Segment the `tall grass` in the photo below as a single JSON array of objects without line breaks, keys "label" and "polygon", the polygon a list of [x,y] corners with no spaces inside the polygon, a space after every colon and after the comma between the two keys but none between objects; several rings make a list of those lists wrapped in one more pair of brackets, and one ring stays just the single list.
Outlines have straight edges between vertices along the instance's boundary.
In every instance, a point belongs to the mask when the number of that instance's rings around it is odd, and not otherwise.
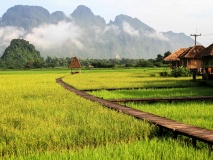
[{"label": "tall grass", "polygon": [[147,112],[151,113],[165,117],[178,121],[188,124],[197,126],[213,130],[213,104],[210,100],[210,102],[199,102],[193,101],[195,102],[183,102],[163,103],[131,103],[127,103],[128,106]]},{"label": "tall grass", "polygon": [[[197,86],[199,81],[192,81],[190,77],[175,78],[169,77],[159,77],[161,76],[150,77],[150,73],[151,74],[156,72],[156,70],[136,69],[127,70],[121,69],[123,70],[100,70],[99,72],[91,70],[86,72],[82,71],[82,74],[73,75],[67,76],[63,78],[63,81],[73,86],[78,89],[84,90],[85,89],[99,89],[120,88],[126,88],[147,87],[178,87],[176,86],[183,87]],[[158,69],[157,72],[159,71]]]},{"label": "tall grass", "polygon": [[29,159],[40,160],[40,159],[44,160],[49,159],[53,160],[60,159],[66,160],[70,159],[85,160],[85,159],[90,160],[109,160],[113,159],[120,160],[131,160],[142,159],[147,160],[145,159],[156,160],[171,160],[169,159],[176,160],[208,160],[213,159],[213,154],[209,152],[207,148],[203,149],[196,149],[180,141],[171,139],[167,139],[165,138],[161,139],[153,138],[155,139],[140,141],[136,141],[128,143],[112,144],[107,144],[104,146],[100,146],[95,148],[91,148],[86,146],[82,150],[74,152],[75,151],[63,151],[59,153],[57,152],[53,152],[42,154],[33,155],[26,157],[20,157],[17,159],[24,159],[22,160]]},{"label": "tall grass", "polygon": [[[204,148],[199,150],[194,149],[183,142],[174,141],[166,138],[162,140],[157,138],[149,139],[155,136],[155,127],[142,121],[137,120],[131,117],[115,111],[104,108],[98,104],[84,99],[66,90],[55,82],[56,78],[65,76],[66,82],[75,86],[76,88],[115,87],[119,88],[135,86],[143,86],[148,82],[153,81],[158,85],[156,77],[149,77],[149,74],[157,71],[145,70],[144,73],[140,70],[121,70],[117,72],[115,70],[87,71],[84,73],[76,75],[70,75],[69,71],[63,70],[47,71],[0,71],[0,89],[1,87],[0,102],[0,158],[5,159],[185,159],[212,159],[212,154],[208,154],[208,149]],[[179,85],[184,81],[188,81],[187,79],[175,79],[172,84],[177,80]],[[166,84],[165,80],[162,79],[162,84]]]},{"label": "tall grass", "polygon": [[90,94],[98,97],[102,97],[105,99],[113,99],[132,98],[158,98],[173,97],[177,97],[196,96],[212,96],[212,88],[200,87],[199,88],[195,87],[191,87],[189,88],[174,88],[156,89],[146,89],[128,90],[119,90],[109,91],[105,90],[93,91],[87,92]]},{"label": "tall grass", "polygon": [[59,152],[62,150],[74,150],[82,148],[85,146],[99,146],[109,143],[130,142],[134,140],[147,138],[154,130],[154,128],[148,124],[114,111],[109,110],[97,104],[77,96],[75,94],[68,91],[55,82],[55,78],[65,75],[60,73],[40,73],[36,72],[36,74],[31,73],[27,74],[9,74],[1,75],[0,80],[1,93],[0,98],[0,157],[8,158],[11,156],[25,156],[30,154],[39,153],[50,152],[54,151]]}]

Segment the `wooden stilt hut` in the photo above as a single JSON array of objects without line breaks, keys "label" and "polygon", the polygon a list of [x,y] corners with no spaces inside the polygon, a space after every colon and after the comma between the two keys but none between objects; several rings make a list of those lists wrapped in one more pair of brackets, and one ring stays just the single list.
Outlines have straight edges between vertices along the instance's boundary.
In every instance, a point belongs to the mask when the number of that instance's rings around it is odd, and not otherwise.
[{"label": "wooden stilt hut", "polygon": [[182,66],[186,68],[192,69],[196,69],[200,70],[202,66],[201,67],[202,57],[202,52],[205,48],[204,46],[200,45],[195,45],[197,46],[190,47],[180,55],[178,57],[180,60],[181,67]]},{"label": "wooden stilt hut", "polygon": [[[70,70],[72,75],[73,74],[80,73],[81,71],[81,65],[79,61],[76,56],[74,56],[71,61],[70,66]],[[75,69],[78,69],[78,71],[75,71]]]},{"label": "wooden stilt hut", "polygon": [[169,63],[170,67],[170,68],[174,69],[175,68],[180,67],[180,59],[177,57],[180,55],[186,50],[188,49],[186,48],[181,48],[179,49],[168,56],[164,58],[164,61],[168,63]]},{"label": "wooden stilt hut", "polygon": [[202,67],[204,68],[203,73],[203,79],[206,80],[213,80],[213,44],[212,44],[206,48],[202,53]]},{"label": "wooden stilt hut", "polygon": [[189,48],[180,55],[178,57],[180,60],[180,64],[184,67],[190,69],[190,73],[191,72],[193,76],[193,80],[196,80],[196,75],[201,74],[202,72],[202,53],[205,48],[204,46],[200,45],[196,45],[194,46]]}]

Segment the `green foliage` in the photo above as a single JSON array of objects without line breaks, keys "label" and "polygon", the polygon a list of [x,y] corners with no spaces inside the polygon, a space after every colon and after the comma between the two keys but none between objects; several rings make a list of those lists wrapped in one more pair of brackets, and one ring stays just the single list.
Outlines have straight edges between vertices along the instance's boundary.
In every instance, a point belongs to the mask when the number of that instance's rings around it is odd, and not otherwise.
[{"label": "green foliage", "polygon": [[176,77],[188,77],[192,74],[190,74],[190,70],[189,69],[180,67],[181,68],[177,68],[173,70],[172,69],[171,76]]},{"label": "green foliage", "polygon": [[48,56],[45,61],[45,66],[48,68],[63,67],[68,67],[71,60],[71,58],[67,58],[69,57],[65,58],[67,59],[54,57],[53,58],[49,56]]},{"label": "green foliage", "polygon": [[158,62],[162,62],[163,60],[163,56],[160,54],[158,54],[156,60]]},{"label": "green foliage", "polygon": [[2,69],[6,68],[4,61],[1,59],[0,60],[0,68],[4,68]]},{"label": "green foliage", "polygon": [[27,69],[32,69],[35,68],[33,69],[38,68],[43,68],[45,65],[44,61],[40,60],[36,60],[34,61],[29,61],[25,64],[24,68]]},{"label": "green foliage", "polygon": [[166,77],[169,76],[168,72],[166,71],[162,72],[161,72],[158,74],[162,77]]},{"label": "green foliage", "polygon": [[93,65],[91,66],[94,66],[96,68],[111,68],[115,66],[109,63],[104,62],[100,63],[102,62],[95,62],[91,64]]},{"label": "green foliage", "polygon": [[154,62],[154,66],[159,67],[163,66],[162,65],[162,62]]},{"label": "green foliage", "polygon": [[166,53],[165,51],[163,58],[165,58],[171,54],[170,50],[169,52],[168,50]]},{"label": "green foliage", "polygon": [[139,67],[148,67],[152,66],[152,63],[150,61],[146,60],[142,60],[144,59],[140,60],[139,61],[137,65]]},{"label": "green foliage", "polygon": [[149,77],[153,77],[157,76],[153,73],[149,75],[151,76]]},{"label": "green foliage", "polygon": [[2,62],[2,66],[6,68],[13,69],[33,68],[39,68],[43,67],[43,58],[40,57],[40,52],[35,49],[34,45],[30,44],[28,41],[21,39],[13,39],[8,47],[6,48],[4,53],[1,58]]}]

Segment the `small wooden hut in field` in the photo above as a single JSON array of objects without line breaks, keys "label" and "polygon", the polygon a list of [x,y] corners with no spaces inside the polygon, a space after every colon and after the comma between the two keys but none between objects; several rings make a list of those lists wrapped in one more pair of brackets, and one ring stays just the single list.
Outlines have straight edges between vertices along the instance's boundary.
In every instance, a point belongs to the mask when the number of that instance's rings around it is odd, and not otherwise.
[{"label": "small wooden hut in field", "polygon": [[201,70],[202,64],[202,53],[205,48],[204,46],[200,45],[196,45],[187,49],[181,54],[177,57],[180,59],[180,65],[186,68],[193,69],[197,69],[199,71]]},{"label": "small wooden hut in field", "polygon": [[202,53],[202,66],[204,69],[203,73],[204,73],[203,79],[208,79],[213,80],[213,44],[211,44],[211,45],[204,49],[204,51]]},{"label": "small wooden hut in field", "polygon": [[[81,71],[81,65],[79,61],[76,56],[74,56],[71,61],[70,66],[70,68],[71,74],[80,73]],[[77,69],[79,71],[74,71]]]},{"label": "small wooden hut in field", "polygon": [[171,68],[176,68],[180,66],[180,59],[177,57],[180,55],[186,50],[188,49],[186,48],[181,48],[171,54],[165,58],[164,59],[165,62],[169,63]]}]

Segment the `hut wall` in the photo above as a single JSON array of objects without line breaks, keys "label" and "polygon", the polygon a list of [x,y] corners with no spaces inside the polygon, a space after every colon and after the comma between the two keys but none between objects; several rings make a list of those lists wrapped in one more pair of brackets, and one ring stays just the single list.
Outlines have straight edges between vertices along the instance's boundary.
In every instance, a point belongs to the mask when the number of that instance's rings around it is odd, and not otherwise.
[{"label": "hut wall", "polygon": [[180,65],[180,61],[170,61],[169,64],[170,68],[174,69],[175,68],[179,67]]},{"label": "hut wall", "polygon": [[202,67],[201,63],[201,59],[189,59],[188,61],[187,68],[191,68],[192,69],[197,68],[201,68]]},{"label": "hut wall", "polygon": [[203,63],[202,67],[204,68],[208,68],[211,67],[212,69],[213,65],[213,57],[207,57],[203,58]]},{"label": "hut wall", "polygon": [[188,59],[181,59],[180,64],[181,66],[186,67],[187,67],[188,63]]}]

